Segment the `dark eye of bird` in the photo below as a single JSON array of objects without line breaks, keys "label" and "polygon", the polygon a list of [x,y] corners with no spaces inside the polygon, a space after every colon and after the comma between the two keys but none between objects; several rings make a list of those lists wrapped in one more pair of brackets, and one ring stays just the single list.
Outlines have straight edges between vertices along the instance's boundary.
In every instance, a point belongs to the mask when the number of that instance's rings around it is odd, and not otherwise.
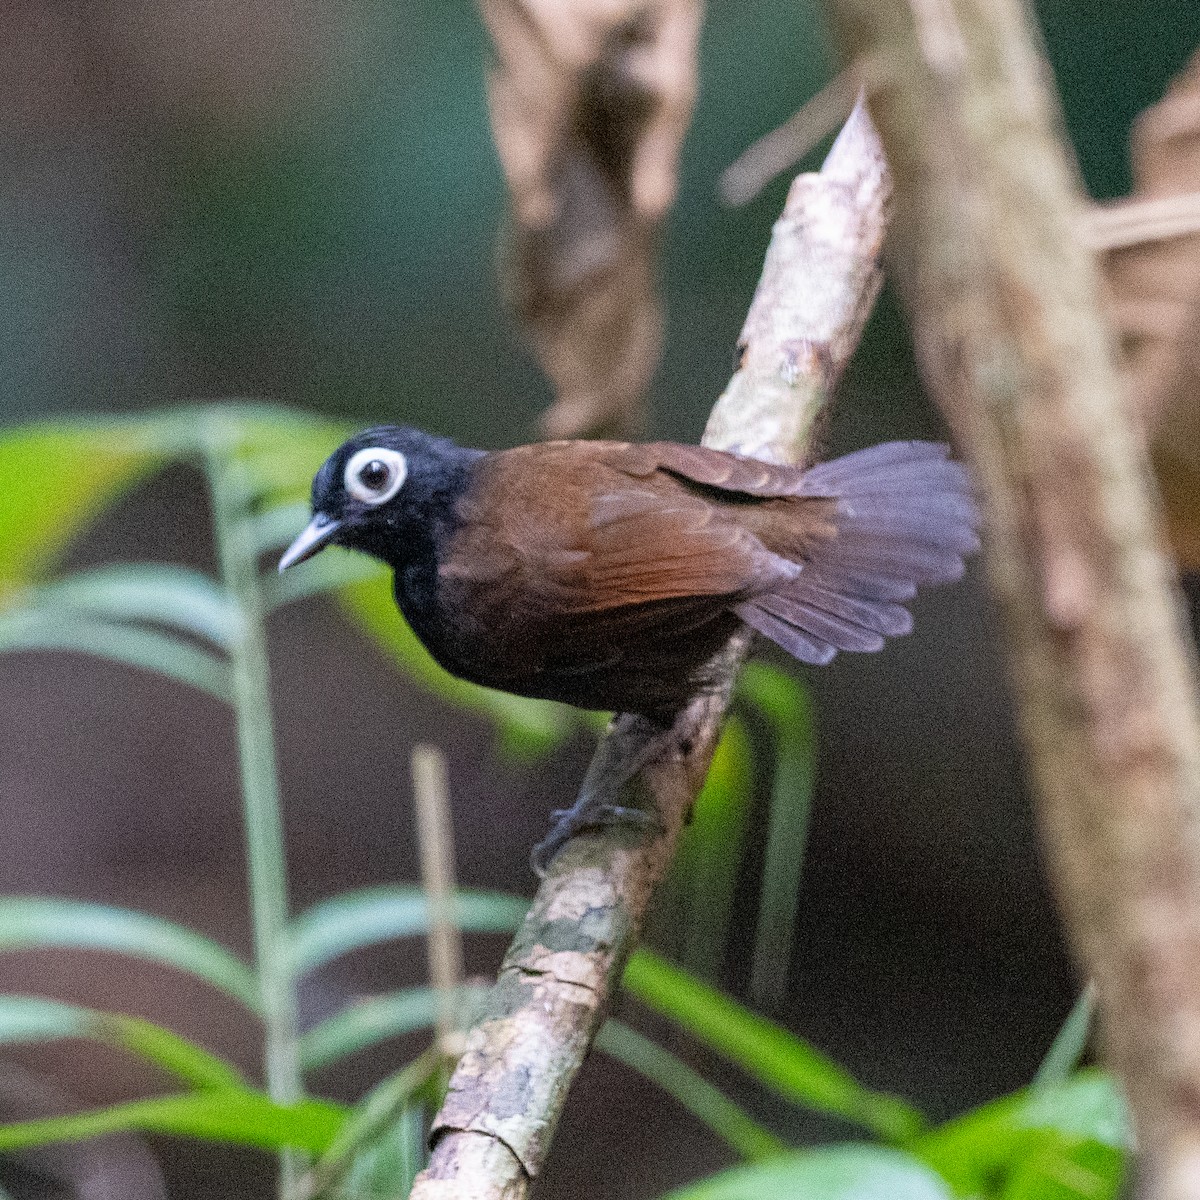
[{"label": "dark eye of bird", "polygon": [[383,491],[390,479],[391,471],[387,464],[377,459],[368,461],[359,471],[358,478],[364,487],[372,491]]}]

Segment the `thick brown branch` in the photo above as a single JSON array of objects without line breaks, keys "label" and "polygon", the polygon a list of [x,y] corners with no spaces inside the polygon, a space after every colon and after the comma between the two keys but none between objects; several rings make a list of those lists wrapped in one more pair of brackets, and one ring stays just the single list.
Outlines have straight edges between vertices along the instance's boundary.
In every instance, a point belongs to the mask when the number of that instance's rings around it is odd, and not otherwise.
[{"label": "thick brown branch", "polygon": [[1049,74],[1024,5],[1015,0],[833,0],[851,56],[886,53],[897,65],[892,86],[871,97],[897,183],[896,259],[926,376],[977,467],[987,506],[989,568],[1007,623],[1013,676],[1035,781],[1049,865],[1082,966],[1097,982],[1107,1052],[1128,1088],[1153,1197],[1200,1197],[1200,752],[1193,650],[1184,634],[1180,600],[1163,544],[1143,447],[1127,419],[1110,332],[1101,315],[1094,262],[1078,236],[1083,196],[1063,141]]},{"label": "thick brown branch", "polygon": [[[653,831],[623,826],[576,838],[556,857],[504,962],[488,1013],[473,1029],[435,1126],[433,1157],[412,1194],[419,1200],[517,1200],[539,1172],[570,1085],[591,1044],[657,885],[670,863],[678,835],[705,777],[733,682],[750,640],[743,631],[727,647],[723,691],[696,698],[677,721],[669,743],[612,802],[654,808],[661,826]],[[803,460],[812,423],[852,349],[879,284],[879,253],[886,227],[890,184],[877,138],[864,112],[856,109],[819,175],[798,177],[776,228],[744,331],[741,367],[718,404],[704,439],[707,445],[742,449],[780,461]],[[591,775],[621,779],[620,764],[636,759],[648,735],[645,722],[622,716],[599,748]]]}]

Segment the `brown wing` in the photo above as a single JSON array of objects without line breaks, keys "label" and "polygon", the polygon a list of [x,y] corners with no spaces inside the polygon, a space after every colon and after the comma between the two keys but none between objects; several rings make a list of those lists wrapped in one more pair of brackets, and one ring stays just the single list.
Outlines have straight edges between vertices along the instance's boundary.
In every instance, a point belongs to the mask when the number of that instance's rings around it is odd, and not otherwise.
[{"label": "brown wing", "polygon": [[698,446],[664,442],[651,444],[642,448],[654,452],[660,469],[696,483],[725,492],[761,498],[775,498],[807,495],[804,482],[806,472],[800,467],[772,463]]},{"label": "brown wing", "polygon": [[586,664],[636,655],[657,638],[683,633],[719,616],[737,599],[761,592],[794,576],[796,567],[767,549],[739,518],[737,507],[722,505],[658,466],[658,447],[608,443],[563,442],[537,444],[491,455],[481,462],[460,511],[464,521],[440,570],[441,583],[455,594],[454,609],[477,630],[485,628],[499,659],[520,660],[520,671],[536,662]]},{"label": "brown wing", "polygon": [[734,510],[688,490],[661,472],[639,484],[614,472],[592,495],[585,542],[586,558],[570,565],[572,589],[579,589],[573,606],[582,611],[598,611],[677,598],[706,596],[726,598],[756,592],[795,573],[790,564],[768,551]]}]

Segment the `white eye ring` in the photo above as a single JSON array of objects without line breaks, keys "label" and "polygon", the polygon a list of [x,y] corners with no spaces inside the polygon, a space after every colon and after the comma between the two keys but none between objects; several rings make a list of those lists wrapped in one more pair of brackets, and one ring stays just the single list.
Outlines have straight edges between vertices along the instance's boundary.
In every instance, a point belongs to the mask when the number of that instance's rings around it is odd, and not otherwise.
[{"label": "white eye ring", "polygon": [[358,451],[347,461],[344,474],[344,486],[350,496],[368,505],[379,505],[392,498],[399,490],[405,481],[408,471],[406,459],[401,452],[385,447],[369,447]]}]

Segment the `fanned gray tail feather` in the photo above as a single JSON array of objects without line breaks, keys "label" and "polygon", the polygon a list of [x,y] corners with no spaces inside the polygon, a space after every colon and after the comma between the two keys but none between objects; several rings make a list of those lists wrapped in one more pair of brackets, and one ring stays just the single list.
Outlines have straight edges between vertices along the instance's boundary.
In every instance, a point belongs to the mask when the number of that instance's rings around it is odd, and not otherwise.
[{"label": "fanned gray tail feather", "polygon": [[838,500],[833,520],[837,535],[815,547],[799,575],[779,590],[742,602],[735,610],[746,623],[802,661],[819,665],[829,662],[838,650],[875,651],[883,647],[885,638],[910,632],[913,618],[902,602],[912,599],[919,585],[949,582],[963,575],[966,556],[977,550],[980,517],[966,466],[948,459],[948,446],[921,442],[891,442],[845,456],[806,471],[802,495]]}]

